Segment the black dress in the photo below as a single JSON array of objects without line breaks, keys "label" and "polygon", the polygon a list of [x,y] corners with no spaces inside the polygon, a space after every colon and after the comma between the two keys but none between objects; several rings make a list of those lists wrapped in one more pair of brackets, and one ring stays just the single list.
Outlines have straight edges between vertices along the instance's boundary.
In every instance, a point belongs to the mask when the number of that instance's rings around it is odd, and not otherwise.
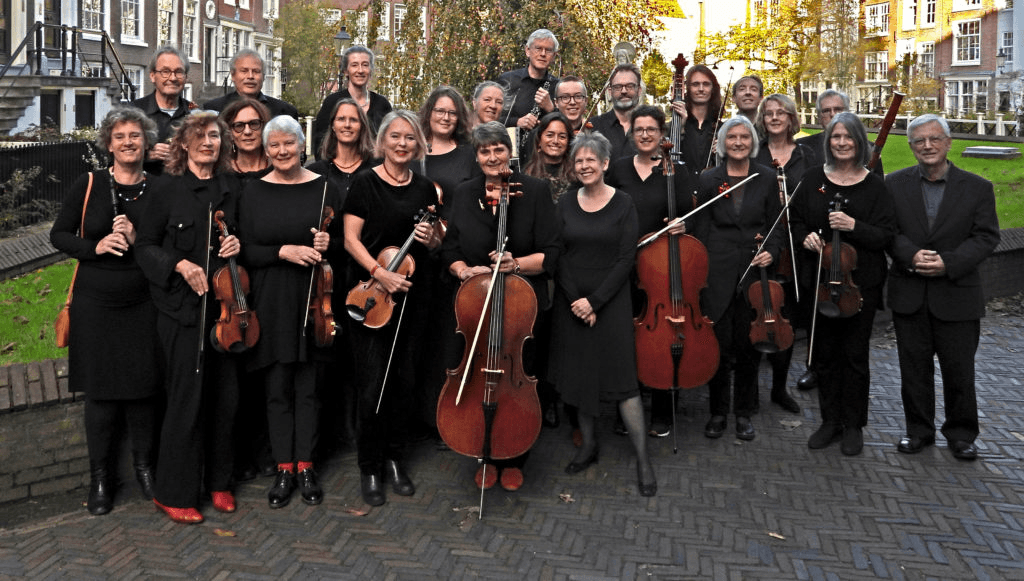
[{"label": "black dress", "polygon": [[413,163],[411,167],[415,172],[426,177],[440,185],[443,193],[443,205],[437,209],[442,218],[449,219],[450,215],[450,208],[458,186],[472,178],[481,175],[481,170],[477,162],[474,148],[468,144],[459,144],[456,148],[446,153],[435,155],[428,154],[419,162]]},{"label": "black dress", "polygon": [[156,331],[156,309],[150,297],[149,284],[137,262],[135,249],[131,247],[120,257],[107,253],[96,255],[97,242],[111,232],[115,213],[124,213],[137,228],[152,195],[145,186],[119,186],[119,212],[113,208],[110,171],[93,171],[94,180],[85,215],[84,232],[79,236],[83,205],[88,184],[88,174],[83,175],[71,187],[51,231],[51,241],[55,247],[79,261],[70,315],[69,370],[69,391],[86,392],[89,399],[102,400],[142,399],[159,394],[162,374]]},{"label": "black dress", "polygon": [[[570,192],[561,198],[556,212],[561,228],[562,249],[556,269],[556,289],[553,310],[553,348],[550,375],[565,403],[579,407],[581,413],[598,416],[600,399],[620,401],[638,394],[629,277],[633,265],[638,234],[636,210],[628,194],[618,190],[603,208],[594,212],[583,211],[577,197]],[[580,298],[587,298],[597,315],[597,322],[592,328],[577,318],[571,311],[571,303]]]}]

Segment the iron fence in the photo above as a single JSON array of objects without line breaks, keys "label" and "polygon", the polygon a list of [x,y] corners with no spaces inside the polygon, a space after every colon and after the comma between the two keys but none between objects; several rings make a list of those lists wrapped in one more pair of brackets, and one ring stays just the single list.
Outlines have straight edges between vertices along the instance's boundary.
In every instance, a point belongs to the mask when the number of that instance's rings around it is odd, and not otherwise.
[{"label": "iron fence", "polygon": [[[89,141],[19,144],[5,147],[0,143],[0,229],[11,229],[32,224],[39,221],[49,219],[56,215],[67,191],[77,178],[94,167],[91,161],[94,149]],[[16,170],[29,171],[36,167],[40,168],[38,175],[29,182],[22,192],[14,192],[10,180]]]}]

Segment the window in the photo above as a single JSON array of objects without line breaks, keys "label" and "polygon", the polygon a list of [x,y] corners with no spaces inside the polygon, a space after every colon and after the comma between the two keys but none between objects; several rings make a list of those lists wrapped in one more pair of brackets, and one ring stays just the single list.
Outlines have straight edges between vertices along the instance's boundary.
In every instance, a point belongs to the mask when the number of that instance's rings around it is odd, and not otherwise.
[{"label": "window", "polygon": [[263,14],[265,18],[269,19],[276,18],[278,14],[278,0],[264,0],[263,5]]},{"label": "window", "polygon": [[975,111],[979,113],[985,113],[987,110],[988,91],[987,89],[988,81],[984,80],[975,81],[975,100],[976,106]]},{"label": "window", "polygon": [[867,6],[866,25],[868,35],[883,36],[888,34],[889,26],[889,3],[878,4]]},{"label": "window", "polygon": [[954,0],[952,4],[952,11],[973,10],[982,8],[982,0]]},{"label": "window", "polygon": [[1005,57],[1005,64],[1012,64],[1013,60],[1013,32],[1002,32],[1002,42],[1000,47]]},{"label": "window", "polygon": [[971,117],[978,113],[985,113],[987,109],[988,94],[988,82],[984,80],[961,80],[947,82],[947,105],[949,114]]},{"label": "window", "polygon": [[918,58],[919,69],[922,74],[930,78],[934,78],[935,54],[935,47],[934,42],[929,42],[927,43],[921,43],[918,48],[919,50],[919,60]]},{"label": "window", "polygon": [[923,26],[934,26],[936,19],[936,0],[924,0]]},{"label": "window", "polygon": [[136,92],[136,97],[141,97],[145,92],[143,86],[143,73],[144,69],[140,67],[125,66],[125,70],[129,80],[135,88]]},{"label": "window", "polygon": [[167,45],[174,44],[174,0],[158,0],[157,5],[157,31],[158,45]]},{"label": "window", "polygon": [[104,29],[104,0],[82,0],[81,26],[85,29],[99,31]]},{"label": "window", "polygon": [[981,44],[980,31],[980,20],[977,19],[958,22],[954,24],[953,64],[980,64],[980,48]]},{"label": "window", "polygon": [[392,4],[384,3],[382,7],[381,19],[377,31],[377,36],[378,40],[390,40],[391,18],[390,8]]},{"label": "window", "polygon": [[917,0],[907,0],[903,5],[902,28],[904,30],[912,30],[917,26],[918,4]]},{"label": "window", "polygon": [[142,32],[141,27],[143,6],[139,0],[121,0],[121,10],[122,14],[121,23],[121,33],[122,39],[129,39],[138,41],[142,41]]},{"label": "window", "polygon": [[181,43],[182,52],[190,59],[197,59],[199,18],[198,19],[199,4],[198,0],[183,0],[182,38]]},{"label": "window", "polygon": [[865,58],[865,68],[864,81],[883,81],[887,80],[888,64],[888,51],[880,51],[866,53]]},{"label": "window", "polygon": [[402,29],[406,14],[406,8],[404,4],[394,4],[394,31],[397,38]]}]

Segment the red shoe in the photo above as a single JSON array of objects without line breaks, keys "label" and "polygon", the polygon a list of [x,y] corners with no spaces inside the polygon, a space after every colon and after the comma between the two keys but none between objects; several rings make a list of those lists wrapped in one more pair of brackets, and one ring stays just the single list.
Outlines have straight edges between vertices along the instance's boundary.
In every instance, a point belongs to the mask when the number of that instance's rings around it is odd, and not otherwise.
[{"label": "red shoe", "polygon": [[165,513],[172,521],[184,524],[197,524],[203,522],[203,516],[194,508],[178,508],[165,506],[154,498],[154,504]]},{"label": "red shoe", "polygon": [[211,494],[212,502],[213,506],[217,511],[225,513],[233,513],[236,509],[235,499],[230,491],[213,491]]},{"label": "red shoe", "polygon": [[[474,480],[477,488],[481,488],[487,490],[493,487],[497,481],[498,468],[491,464],[482,464],[475,474]],[[484,479],[484,473],[486,467],[486,482]]]},{"label": "red shoe", "polygon": [[520,489],[524,482],[524,478],[521,468],[510,467],[508,468],[503,468],[500,477],[500,484],[503,489],[510,492],[514,492]]}]

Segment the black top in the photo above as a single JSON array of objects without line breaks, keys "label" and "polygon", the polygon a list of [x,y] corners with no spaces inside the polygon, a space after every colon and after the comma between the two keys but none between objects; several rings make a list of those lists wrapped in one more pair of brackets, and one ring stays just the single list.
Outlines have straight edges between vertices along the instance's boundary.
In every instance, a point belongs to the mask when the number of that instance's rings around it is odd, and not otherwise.
[{"label": "black top", "polygon": [[[147,116],[156,123],[158,131],[157,142],[168,142],[177,128],[192,109],[197,109],[197,105],[179,96],[179,106],[172,115],[166,114],[158,107],[154,92],[133,101],[131,105],[142,110]],[[146,171],[155,175],[160,175],[163,170],[163,162],[159,160],[145,161],[144,167]]]},{"label": "black top", "polygon": [[[617,189],[621,189],[630,195],[634,202],[638,217],[640,236],[659,230],[665,226],[664,219],[668,217],[667,179],[663,174],[661,166],[656,166],[650,176],[645,180],[641,180],[634,164],[634,156],[622,158],[611,163],[605,175],[605,183]],[[693,209],[694,199],[692,193],[695,189],[692,178],[682,165],[676,164],[674,170],[674,191],[676,203],[676,217],[681,216]]]},{"label": "black top", "polygon": [[496,81],[505,87],[505,101],[499,119],[507,127],[515,127],[520,118],[530,113],[535,105],[534,99],[537,91],[548,81],[548,92],[553,96],[559,79],[546,71],[543,79],[535,79],[530,76],[527,67],[504,72]]},{"label": "black top", "polygon": [[[783,168],[785,174],[788,193],[792,195],[807,169],[820,164],[810,148],[803,144],[798,142],[788,161]],[[755,158],[756,162],[766,167],[773,169],[777,176],[777,170],[773,165],[773,159],[766,140],[760,143],[758,154]]]},{"label": "black top", "polygon": [[[268,108],[271,118],[281,115],[288,115],[298,120],[298,110],[292,105],[282,100],[268,96],[261,92],[254,98]],[[236,90],[222,96],[204,103],[202,108],[219,112],[223,111],[229,104],[242,97]]]},{"label": "black top", "polygon": [[[346,98],[351,98],[349,91],[345,89],[327,96],[324,101],[315,119],[313,129],[313,147],[314,155],[319,156],[319,151],[324,135],[331,126],[331,114],[337,102]],[[369,107],[367,114],[370,123],[371,135],[375,138],[383,119],[393,108],[391,103],[384,97],[372,91],[369,91]]]},{"label": "black top", "polygon": [[717,161],[716,157],[712,151],[711,147],[718,125],[710,115],[704,122],[702,126],[698,127],[696,117],[689,115],[684,125],[684,134],[682,138],[682,159],[690,174],[695,178],[701,174],[705,168],[715,166]]},{"label": "black top", "polygon": [[820,235],[825,243],[831,242],[833,232],[829,226],[828,215],[833,199],[837,193],[844,201],[843,212],[855,219],[854,230],[840,233],[841,241],[851,244],[857,252],[857,267],[852,273],[853,280],[861,289],[862,294],[874,289],[881,297],[881,287],[885,281],[887,264],[884,252],[894,238],[896,227],[896,222],[893,202],[883,180],[874,173],[869,173],[862,182],[848,186],[841,186],[833,183],[826,177],[823,167],[819,166],[806,171],[803,179],[806,190],[791,203],[791,222],[795,244],[803,254],[803,260],[799,260],[802,280],[809,287],[813,285],[818,256],[803,248],[803,241],[809,233],[821,231]]},{"label": "black top", "polygon": [[588,122],[592,123],[594,130],[600,133],[609,140],[612,146],[611,153],[609,159],[614,162],[623,157],[635,155],[637,152],[635,147],[631,141],[625,127],[619,122],[614,110],[610,110],[602,114],[591,118]]},{"label": "black top", "polygon": [[[517,173],[511,177],[511,182],[522,184],[518,189],[523,195],[510,199],[508,209],[507,241],[506,250],[516,258],[540,252],[544,254],[544,273],[526,277],[534,288],[540,311],[548,308],[548,294],[545,281],[552,274],[558,250],[558,229],[549,187],[546,181]],[[498,217],[484,200],[486,177],[481,175],[459,186],[451,207],[447,233],[441,251],[442,262],[445,268],[460,260],[471,266],[491,265],[489,254],[497,249]]]},{"label": "black top", "polygon": [[459,185],[474,177],[482,175],[476,156],[474,148],[468,144],[461,144],[449,152],[437,155],[428,155],[422,160],[413,163],[410,167],[417,173],[426,177],[441,186],[443,193],[443,205],[439,210],[441,217],[447,220],[450,216],[449,209]]},{"label": "black top", "polygon": [[326,175],[331,184],[337,192],[339,197],[339,208],[344,208],[349,189],[356,174],[360,173],[373,167],[380,164],[380,160],[372,159],[368,159],[363,161],[354,171],[350,173],[342,171],[330,160],[319,160],[312,162],[306,166],[307,169],[321,175]]},{"label": "black top", "polygon": [[[210,208],[214,213],[219,209],[225,211],[225,221],[229,228],[237,226],[237,203],[241,188],[237,177],[230,173],[218,174],[208,180],[200,180],[189,171],[181,176],[164,176],[153,184],[152,200],[138,228],[137,243],[138,261],[150,283],[150,289],[157,308],[185,326],[196,326],[199,316],[200,298],[174,269],[180,260],[185,259],[203,267],[209,255],[210,275],[227,262],[217,256],[218,243],[210,223]],[[212,240],[213,250],[208,250]]]},{"label": "black top", "polygon": [[[814,156],[814,161],[808,164],[809,166],[818,165],[824,165],[825,161],[824,144],[824,131],[808,135],[797,140],[797,143],[808,147]],[[880,177],[885,178],[884,166],[880,157],[878,163],[871,171]]]}]

